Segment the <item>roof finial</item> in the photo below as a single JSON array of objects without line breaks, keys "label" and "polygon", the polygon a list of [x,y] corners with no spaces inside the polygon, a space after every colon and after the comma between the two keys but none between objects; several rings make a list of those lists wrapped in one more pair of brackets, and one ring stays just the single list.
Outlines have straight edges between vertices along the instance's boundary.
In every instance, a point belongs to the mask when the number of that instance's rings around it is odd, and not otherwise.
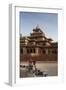
[{"label": "roof finial", "polygon": [[39,29],[39,25],[37,23],[36,29]]}]

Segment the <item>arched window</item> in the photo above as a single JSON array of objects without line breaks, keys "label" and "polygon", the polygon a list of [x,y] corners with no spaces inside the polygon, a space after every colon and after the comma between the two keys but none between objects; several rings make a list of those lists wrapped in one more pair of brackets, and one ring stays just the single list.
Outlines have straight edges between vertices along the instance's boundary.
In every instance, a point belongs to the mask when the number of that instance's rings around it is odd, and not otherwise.
[{"label": "arched window", "polygon": [[21,54],[23,54],[23,48],[21,48],[20,51]]},{"label": "arched window", "polygon": [[30,48],[27,48],[27,53],[30,53]]},{"label": "arched window", "polygon": [[35,53],[35,48],[27,48],[27,53]]},{"label": "arched window", "polygon": [[44,53],[42,54],[45,54],[45,50],[41,51]]},{"label": "arched window", "polygon": [[52,51],[53,54],[57,54],[57,51],[55,50]]},{"label": "arched window", "polygon": [[32,48],[30,48],[30,53],[32,53]]},{"label": "arched window", "polygon": [[35,48],[33,48],[33,53],[35,53]]}]

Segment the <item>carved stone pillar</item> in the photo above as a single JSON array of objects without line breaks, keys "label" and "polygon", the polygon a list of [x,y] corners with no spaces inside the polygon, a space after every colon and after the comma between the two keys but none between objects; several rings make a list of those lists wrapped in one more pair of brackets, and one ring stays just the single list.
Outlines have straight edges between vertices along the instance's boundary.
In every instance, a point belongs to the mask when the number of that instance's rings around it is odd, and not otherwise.
[{"label": "carved stone pillar", "polygon": [[27,52],[26,48],[24,46],[23,48],[23,54],[26,54]]},{"label": "carved stone pillar", "polygon": [[46,54],[48,54],[48,49],[46,49]]}]

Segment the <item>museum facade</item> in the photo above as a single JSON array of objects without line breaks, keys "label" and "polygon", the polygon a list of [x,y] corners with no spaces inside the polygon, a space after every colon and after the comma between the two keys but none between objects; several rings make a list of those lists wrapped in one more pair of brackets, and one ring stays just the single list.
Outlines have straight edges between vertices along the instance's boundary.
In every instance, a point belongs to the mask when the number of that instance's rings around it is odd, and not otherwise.
[{"label": "museum facade", "polygon": [[42,28],[37,27],[35,28],[34,28],[32,33],[30,33],[30,36],[25,36],[24,38],[21,34],[20,37],[20,61],[28,61],[29,59],[33,59],[38,61],[42,60],[40,61],[57,61],[58,57],[58,42],[54,42],[51,38],[48,38],[45,34],[41,29]]}]

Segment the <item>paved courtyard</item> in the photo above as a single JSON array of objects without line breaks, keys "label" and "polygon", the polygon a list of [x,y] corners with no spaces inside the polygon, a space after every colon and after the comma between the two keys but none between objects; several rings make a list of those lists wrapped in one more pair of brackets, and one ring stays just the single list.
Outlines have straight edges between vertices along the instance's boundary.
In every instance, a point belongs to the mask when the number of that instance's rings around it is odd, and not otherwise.
[{"label": "paved courtyard", "polygon": [[[36,64],[37,69],[43,72],[45,71],[48,75],[49,76],[57,76],[58,74],[58,66],[57,62],[47,62],[41,61],[37,61]],[[20,67],[20,75],[21,79],[23,77],[33,77],[33,74],[28,72],[27,68],[24,68]],[[23,65],[28,66],[28,62],[21,62],[20,66],[21,65]]]}]

